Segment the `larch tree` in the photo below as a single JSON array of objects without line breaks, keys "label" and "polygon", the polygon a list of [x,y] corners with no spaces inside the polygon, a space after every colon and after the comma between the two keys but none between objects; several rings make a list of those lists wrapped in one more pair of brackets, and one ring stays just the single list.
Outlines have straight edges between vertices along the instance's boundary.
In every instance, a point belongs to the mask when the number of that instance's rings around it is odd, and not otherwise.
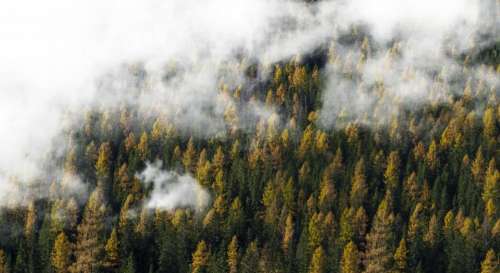
[{"label": "larch tree", "polygon": [[389,155],[386,169],[384,173],[384,177],[385,183],[386,183],[389,190],[393,193],[396,188],[397,188],[399,179],[399,173],[400,161],[398,153],[394,151],[389,154]]},{"label": "larch tree", "polygon": [[98,179],[98,183],[106,183],[108,178],[109,178],[110,173],[111,157],[111,149],[109,143],[104,143],[100,145],[97,161],[95,166],[96,174]]},{"label": "larch tree", "polygon": [[285,223],[285,227],[282,242],[282,247],[283,251],[287,257],[290,253],[290,249],[292,246],[294,234],[294,224],[293,219],[291,214],[288,214]]},{"label": "larch tree", "polygon": [[71,267],[71,272],[76,273],[92,273],[101,270],[104,251],[103,240],[103,235],[106,213],[106,207],[104,201],[104,197],[101,189],[99,187],[91,194],[84,211],[82,221],[78,227],[77,232],[77,240],[75,250],[75,261]]},{"label": "larch tree", "polygon": [[210,254],[207,245],[205,241],[200,241],[197,245],[196,249],[192,256],[191,271],[191,273],[202,273],[206,272],[207,267]]},{"label": "larch tree", "polygon": [[186,171],[189,172],[194,173],[194,169],[196,161],[196,152],[193,141],[192,137],[191,137],[188,142],[186,149],[184,152],[182,162]]},{"label": "larch tree", "polygon": [[233,237],[228,247],[227,256],[227,261],[229,269],[229,273],[238,273],[239,254],[238,245],[238,241],[236,236],[233,236]]},{"label": "larch tree", "polygon": [[394,267],[393,272],[396,273],[402,273],[407,272],[408,264],[407,258],[408,252],[406,245],[406,241],[403,237],[400,242],[398,247],[394,255]]},{"label": "larch tree", "polygon": [[498,259],[493,249],[489,249],[491,250],[488,250],[486,256],[481,264],[481,273],[496,273],[500,272],[500,264]]},{"label": "larch tree", "polygon": [[388,198],[390,195],[386,194],[386,196],[379,206],[376,214],[374,218],[372,227],[366,239],[367,243],[367,247],[365,255],[365,273],[382,273],[389,272],[392,261],[393,237],[393,233],[392,228],[394,220],[394,217],[391,210]]},{"label": "larch tree", "polygon": [[341,262],[340,272],[343,273],[359,273],[361,272],[360,267],[360,257],[359,252],[354,242],[350,241],[344,248],[343,250]]},{"label": "larch tree", "polygon": [[109,238],[105,246],[105,256],[103,264],[103,268],[108,272],[117,272],[120,267],[120,263],[119,242],[117,234],[116,228],[114,228],[111,233]]},{"label": "larch tree", "polygon": [[64,232],[61,232],[57,237],[55,241],[51,256],[51,263],[53,268],[56,273],[69,273],[69,267],[71,264],[71,245],[66,236]]},{"label": "larch tree", "polygon": [[326,268],[326,264],[325,259],[326,261],[325,253],[322,247],[320,246],[314,250],[311,260],[308,273],[324,273]]},{"label": "larch tree", "polygon": [[7,257],[4,250],[0,249],[0,273],[10,273],[9,264],[7,258]]},{"label": "larch tree", "polygon": [[139,157],[142,161],[146,161],[149,158],[150,154],[148,135],[146,132],[143,132],[137,145],[137,149],[139,156]]},{"label": "larch tree", "polygon": [[368,188],[366,183],[365,166],[363,158],[361,158],[356,164],[354,172],[354,175],[352,179],[352,184],[351,188],[350,197],[351,206],[355,208],[362,206],[368,193]]}]

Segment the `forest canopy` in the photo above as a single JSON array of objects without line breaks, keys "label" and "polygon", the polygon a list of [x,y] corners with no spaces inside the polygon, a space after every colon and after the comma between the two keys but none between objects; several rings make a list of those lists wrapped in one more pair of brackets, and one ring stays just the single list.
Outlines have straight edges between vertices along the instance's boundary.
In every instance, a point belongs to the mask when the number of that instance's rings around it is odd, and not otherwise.
[{"label": "forest canopy", "polygon": [[[95,2],[65,6],[57,0],[49,0],[50,6],[36,6],[50,16],[40,15],[41,32],[14,24],[24,17],[10,14],[11,27],[1,27],[8,34],[0,58],[13,63],[0,71],[4,76],[0,83],[0,123],[7,124],[0,136],[0,273],[224,272],[367,273],[399,272],[498,273],[500,269],[500,198],[499,145],[500,138],[498,1],[422,1],[418,4],[400,4],[396,1],[382,0],[378,9],[367,1],[209,1],[203,4],[193,0],[167,2],[126,0],[122,5],[104,4],[100,13]],[[34,41],[33,57],[23,57],[25,41]],[[8,7],[28,16],[31,11],[14,4]],[[68,25],[54,24],[52,16]],[[18,30],[25,38],[9,34]]]}]

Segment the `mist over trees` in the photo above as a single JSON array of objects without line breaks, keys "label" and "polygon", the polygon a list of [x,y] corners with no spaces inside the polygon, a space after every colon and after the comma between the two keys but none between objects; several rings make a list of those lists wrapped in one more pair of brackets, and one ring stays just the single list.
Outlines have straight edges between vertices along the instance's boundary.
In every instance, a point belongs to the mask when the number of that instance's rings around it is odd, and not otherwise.
[{"label": "mist over trees", "polygon": [[[111,273],[218,272],[371,273],[399,272],[500,273],[500,174],[499,170],[500,106],[498,102],[500,79],[498,32],[489,24],[480,25],[482,32],[475,30],[452,37],[441,33],[452,14],[428,23],[437,27],[433,31],[422,25],[411,35],[405,24],[422,19],[406,5],[399,6],[406,19],[389,12],[384,21],[372,22],[377,10],[367,7],[349,20],[342,18],[368,2],[357,0],[345,6],[330,6],[331,1],[272,1],[271,7],[284,7],[277,17],[253,9],[248,12],[269,19],[253,30],[270,31],[255,41],[247,41],[245,24],[238,24],[219,33],[224,43],[235,37],[222,35],[242,28],[243,45],[236,48],[209,42],[214,51],[189,48],[180,52],[192,54],[189,62],[179,59],[151,68],[151,63],[137,61],[125,62],[98,77],[89,103],[67,104],[56,120],[64,121],[50,134],[48,150],[32,146],[33,152],[47,152],[19,160],[15,152],[12,162],[25,162],[23,175],[8,172],[10,148],[0,162],[0,273]],[[339,24],[348,26],[327,35],[332,10],[341,9]],[[399,26],[398,36],[387,32],[386,24]],[[299,41],[291,45],[294,34]],[[207,20],[216,26],[221,21]],[[422,18],[431,20],[432,12]],[[388,1],[393,10],[396,1]]]}]

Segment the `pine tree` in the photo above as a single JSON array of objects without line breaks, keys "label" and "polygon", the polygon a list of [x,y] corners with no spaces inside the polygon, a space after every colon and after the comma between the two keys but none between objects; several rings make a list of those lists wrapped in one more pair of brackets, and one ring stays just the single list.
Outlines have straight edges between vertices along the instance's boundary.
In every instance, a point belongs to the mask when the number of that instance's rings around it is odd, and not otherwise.
[{"label": "pine tree", "polygon": [[361,272],[359,264],[360,260],[359,259],[359,255],[358,250],[355,244],[351,241],[344,247],[341,263],[341,268],[340,272],[343,273],[359,273]]},{"label": "pine tree", "polygon": [[482,185],[483,183],[485,163],[481,147],[480,146],[477,150],[476,155],[471,167],[471,172],[473,176],[474,180],[478,185]]},{"label": "pine tree", "polygon": [[0,273],[10,273],[9,264],[7,258],[7,257],[4,250],[0,249]]},{"label": "pine tree", "polygon": [[109,143],[104,143],[100,146],[99,151],[99,153],[97,161],[95,167],[98,180],[102,183],[106,183],[108,178],[110,174],[111,150]]},{"label": "pine tree", "polygon": [[483,115],[484,133],[486,137],[492,138],[496,136],[497,136],[495,120],[495,116],[493,108],[489,107],[486,110]]},{"label": "pine tree", "polygon": [[365,263],[365,273],[382,273],[389,272],[392,259],[392,251],[393,237],[392,228],[394,217],[390,209],[389,200],[390,195],[386,195],[386,197],[380,204],[374,219],[373,222],[372,228],[367,236],[367,245]]},{"label": "pine tree", "polygon": [[25,221],[24,233],[25,239],[25,255],[23,263],[24,263],[24,268],[23,270],[29,273],[35,273],[35,262],[36,240],[36,229],[37,213],[36,208],[34,202],[29,202],[28,209]]},{"label": "pine tree", "polygon": [[191,271],[193,273],[201,273],[206,272],[207,267],[209,258],[209,251],[205,241],[200,241],[197,246],[195,251],[192,256]]},{"label": "pine tree", "polygon": [[496,273],[500,272],[500,266],[499,261],[493,249],[489,249],[491,250],[488,250],[486,256],[481,264],[481,273]]},{"label": "pine tree", "polygon": [[495,166],[496,164],[493,158],[490,163],[485,176],[483,190],[482,198],[485,203],[492,199],[494,205],[496,206],[500,205],[500,174],[498,170],[496,170]]},{"label": "pine tree", "polygon": [[384,178],[388,188],[391,192],[395,192],[394,191],[398,185],[399,177],[399,164],[400,164],[398,152],[394,151],[389,154],[389,155],[386,169],[384,174]]},{"label": "pine tree", "polygon": [[310,219],[308,226],[308,246],[311,251],[316,249],[321,243],[324,239],[323,220],[324,217],[322,213],[315,213]]},{"label": "pine tree", "polygon": [[82,221],[78,227],[77,236],[77,241],[75,249],[75,256],[76,260],[71,267],[71,272],[76,273],[92,273],[101,270],[102,265],[103,251],[104,249],[102,240],[106,210],[103,194],[100,188],[97,188],[91,195],[85,208]]},{"label": "pine tree", "polygon": [[216,174],[219,170],[223,170],[223,169],[225,162],[224,153],[221,146],[218,146],[216,152],[213,157],[212,161],[213,163],[214,171]]},{"label": "pine tree", "polygon": [[282,248],[285,255],[289,255],[289,252],[292,246],[294,234],[294,224],[293,219],[291,214],[288,214],[286,219],[285,226],[282,243]]},{"label": "pine tree", "polygon": [[429,146],[426,156],[425,161],[427,166],[431,171],[435,171],[437,169],[438,165],[438,157],[437,152],[438,154],[436,141],[433,140]]},{"label": "pine tree", "polygon": [[69,267],[71,264],[71,245],[63,231],[57,237],[52,251],[51,258],[51,262],[54,269],[56,273],[69,273]]},{"label": "pine tree", "polygon": [[103,268],[108,272],[119,272],[117,271],[120,267],[120,266],[119,243],[116,229],[115,227],[112,231],[110,236],[105,246],[105,256],[103,264]]},{"label": "pine tree", "polygon": [[394,267],[393,272],[396,273],[402,273],[407,272],[407,255],[408,253],[406,245],[406,241],[403,237],[400,242],[398,247],[394,255]]},{"label": "pine tree", "polygon": [[183,158],[182,162],[186,171],[189,172],[194,173],[194,168],[196,160],[195,158],[196,152],[193,142],[193,140],[191,137],[188,142],[187,147],[183,155]]},{"label": "pine tree", "polygon": [[229,269],[229,273],[237,273],[238,271],[238,263],[239,259],[238,246],[238,241],[236,236],[233,236],[233,237],[228,247],[227,256],[227,261]]},{"label": "pine tree", "polygon": [[257,243],[253,240],[248,246],[241,260],[240,268],[240,272],[243,273],[251,273],[255,272],[258,267],[259,259],[259,252],[257,247]]},{"label": "pine tree", "polygon": [[143,132],[137,145],[137,149],[139,156],[139,157],[142,161],[146,161],[149,158],[150,154],[149,144],[148,135],[146,132]]},{"label": "pine tree", "polygon": [[335,190],[331,175],[329,170],[325,170],[323,174],[320,186],[320,191],[318,199],[318,203],[319,207],[323,212],[327,212],[328,211],[333,207],[336,194],[336,190]]},{"label": "pine tree", "polygon": [[309,268],[309,273],[324,273],[326,268],[325,259],[325,254],[323,248],[320,246],[315,249],[315,250],[313,254]]},{"label": "pine tree", "polygon": [[356,164],[354,172],[354,175],[352,179],[352,185],[350,195],[351,206],[355,208],[362,206],[368,193],[368,188],[366,183],[365,168],[364,161],[362,157]]}]

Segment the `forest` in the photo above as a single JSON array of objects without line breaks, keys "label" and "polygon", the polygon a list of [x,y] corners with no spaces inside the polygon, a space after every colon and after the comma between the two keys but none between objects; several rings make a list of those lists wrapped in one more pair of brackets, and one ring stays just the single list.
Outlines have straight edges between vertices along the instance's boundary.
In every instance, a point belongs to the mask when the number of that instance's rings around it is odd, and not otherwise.
[{"label": "forest", "polygon": [[[405,100],[390,90],[393,86],[382,79],[364,83],[363,70],[379,55],[388,72],[412,84],[421,71],[408,65],[400,69],[391,69],[403,57],[404,42],[396,40],[387,45],[378,45],[364,29],[353,27],[349,33],[310,52],[268,64],[242,56],[219,67],[216,95],[222,109],[210,107],[202,113],[221,112],[223,124],[194,123],[188,128],[179,125],[185,113],[162,112],[162,101],[144,110],[116,94],[127,92],[127,98],[139,97],[152,92],[149,83],[154,80],[142,63],[125,64],[118,73],[127,77],[126,90],[110,88],[113,75],[101,78],[99,98],[116,98],[113,109],[96,99],[94,107],[79,109],[81,119],[66,124],[61,136],[54,140],[61,148],[47,155],[44,168],[56,172],[58,166],[64,171],[41,184],[49,191],[43,198],[27,199],[20,203],[14,196],[7,197],[0,210],[0,273],[167,273],[222,273],[286,272],[301,273],[425,273],[500,273],[500,120],[499,87],[500,67],[498,42],[491,47],[478,51],[449,53],[459,66],[450,68],[444,63],[438,70],[426,71],[426,97],[420,100]],[[346,83],[370,97],[369,106],[338,105],[324,95],[327,88]],[[168,66],[160,80],[166,84],[184,71],[175,62]],[[37,183],[19,183],[14,176],[11,181],[21,193],[43,191]],[[245,79],[236,85],[225,71],[236,71]],[[185,185],[177,192],[172,192],[176,185]],[[338,111],[327,112],[328,107],[338,107]],[[77,179],[82,190],[73,189]]]}]

